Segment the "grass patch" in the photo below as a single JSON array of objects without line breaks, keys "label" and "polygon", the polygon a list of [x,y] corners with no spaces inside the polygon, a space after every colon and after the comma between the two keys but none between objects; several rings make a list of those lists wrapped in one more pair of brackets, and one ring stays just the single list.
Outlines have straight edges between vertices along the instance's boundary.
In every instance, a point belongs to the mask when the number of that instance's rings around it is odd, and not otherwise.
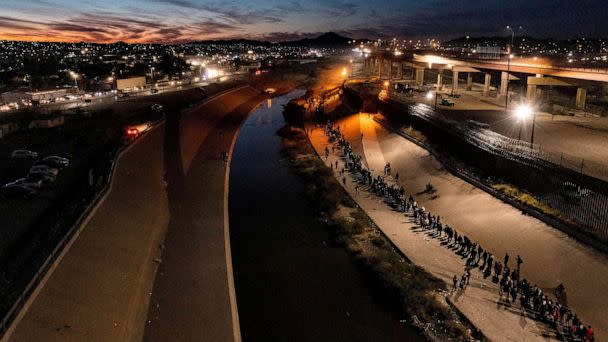
[{"label": "grass patch", "polygon": [[546,215],[560,219],[567,222],[571,222],[565,214],[558,210],[542,202],[531,194],[524,192],[513,186],[508,184],[500,183],[498,184],[493,184],[492,188],[516,200],[521,203],[533,208],[541,212]]}]

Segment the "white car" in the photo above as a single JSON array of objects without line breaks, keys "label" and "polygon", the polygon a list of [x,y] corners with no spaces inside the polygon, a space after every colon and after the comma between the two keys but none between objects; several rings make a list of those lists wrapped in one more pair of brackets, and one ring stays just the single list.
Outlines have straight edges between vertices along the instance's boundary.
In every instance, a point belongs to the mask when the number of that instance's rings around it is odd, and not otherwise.
[{"label": "white car", "polygon": [[14,150],[11,154],[11,158],[22,159],[34,159],[38,157],[38,153],[33,151],[27,150]]},{"label": "white car", "polygon": [[36,181],[40,180],[43,184],[49,184],[55,182],[56,178],[57,177],[52,174],[47,172],[32,172],[34,173],[30,173],[27,175],[27,179],[31,181]]},{"label": "white car", "polygon": [[21,178],[7,184],[4,186],[19,185],[31,188],[38,189],[42,187],[43,183],[41,179],[36,180],[34,179],[25,178]]},{"label": "white car", "polygon": [[45,165],[52,168],[62,169],[69,166],[69,159],[63,157],[55,156],[47,156],[41,160],[36,163],[35,165]]},{"label": "white car", "polygon": [[53,168],[46,165],[35,165],[30,168],[29,173],[29,174],[42,173],[46,173],[51,175],[56,176],[59,174],[59,170],[57,168]]}]

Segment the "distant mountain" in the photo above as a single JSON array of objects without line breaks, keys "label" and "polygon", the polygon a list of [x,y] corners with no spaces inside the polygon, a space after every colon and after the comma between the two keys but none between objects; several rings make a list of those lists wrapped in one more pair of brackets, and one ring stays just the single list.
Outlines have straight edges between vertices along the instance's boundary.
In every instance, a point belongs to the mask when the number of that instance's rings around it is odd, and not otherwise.
[{"label": "distant mountain", "polygon": [[299,40],[282,42],[279,44],[283,45],[296,46],[317,47],[321,47],[325,48],[330,47],[347,47],[352,38],[345,37],[333,32],[327,32],[315,38],[308,38]]},{"label": "distant mountain", "polygon": [[272,45],[272,43],[267,41],[256,40],[246,39],[223,39],[221,40],[210,40],[200,41],[189,43],[192,44],[209,44],[226,45],[241,44],[245,45],[264,46]]}]

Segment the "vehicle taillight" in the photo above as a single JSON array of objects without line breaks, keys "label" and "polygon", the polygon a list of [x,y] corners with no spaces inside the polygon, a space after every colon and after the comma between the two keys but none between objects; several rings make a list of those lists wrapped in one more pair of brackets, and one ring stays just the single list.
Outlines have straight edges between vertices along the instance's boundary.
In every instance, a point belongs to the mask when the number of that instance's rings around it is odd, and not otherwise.
[{"label": "vehicle taillight", "polygon": [[137,137],[139,134],[139,130],[135,128],[128,128],[126,131],[126,135],[130,137]]}]

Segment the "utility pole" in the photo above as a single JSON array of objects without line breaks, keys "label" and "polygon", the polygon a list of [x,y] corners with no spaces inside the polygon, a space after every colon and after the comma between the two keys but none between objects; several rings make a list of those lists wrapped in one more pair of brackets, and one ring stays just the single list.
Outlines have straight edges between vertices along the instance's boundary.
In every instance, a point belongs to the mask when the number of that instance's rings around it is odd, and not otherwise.
[{"label": "utility pole", "polygon": [[534,142],[535,125],[536,111],[534,111],[533,116],[532,126],[531,137],[531,143],[533,146]]}]

